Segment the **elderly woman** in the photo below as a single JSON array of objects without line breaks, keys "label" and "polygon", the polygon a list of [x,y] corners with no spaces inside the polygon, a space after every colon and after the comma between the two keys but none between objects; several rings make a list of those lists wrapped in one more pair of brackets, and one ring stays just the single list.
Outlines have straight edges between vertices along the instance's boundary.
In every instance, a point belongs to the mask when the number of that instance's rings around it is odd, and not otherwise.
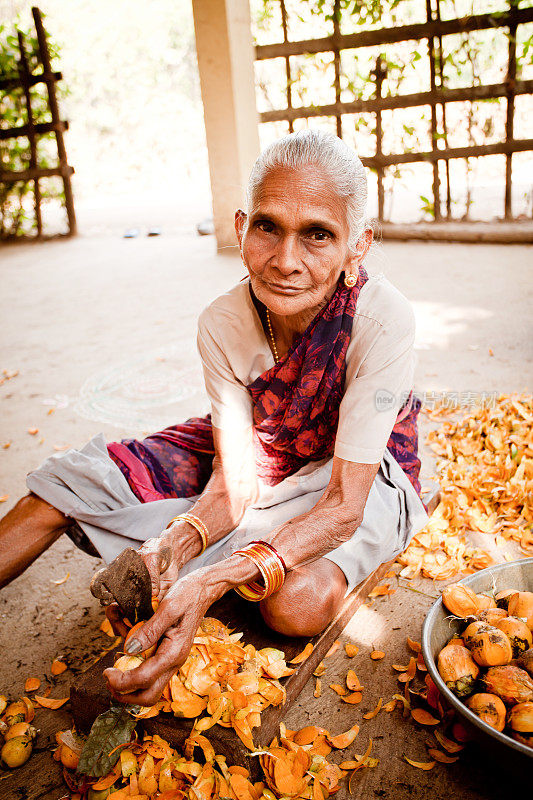
[{"label": "elderly woman", "polygon": [[172,426],[141,441],[129,439],[107,445],[100,435],[80,450],[49,458],[27,481],[30,492],[0,523],[1,581],[15,577],[65,530],[82,547],[109,560],[129,545],[139,547],[161,602],[158,610],[128,644],[132,654],[158,642],[156,653],[140,667],[124,674],[112,669],[105,672],[112,693],[123,702],[152,703],[189,652],[194,633],[210,605],[231,588],[257,602],[267,625],[286,635],[312,636],[329,624],[347,593],[381,563],[400,553],[428,519],[419,495],[416,421],[420,403],[412,397],[414,320],[410,302],[382,276],[369,276],[362,266],[373,236],[365,222],[366,178],[362,164],[348,146],[336,137],[310,130],[284,137],[266,148],[253,167],[248,188],[248,209],[236,211],[235,224],[242,260],[249,277],[213,302],[200,315],[197,340],[212,410],[210,417]]}]

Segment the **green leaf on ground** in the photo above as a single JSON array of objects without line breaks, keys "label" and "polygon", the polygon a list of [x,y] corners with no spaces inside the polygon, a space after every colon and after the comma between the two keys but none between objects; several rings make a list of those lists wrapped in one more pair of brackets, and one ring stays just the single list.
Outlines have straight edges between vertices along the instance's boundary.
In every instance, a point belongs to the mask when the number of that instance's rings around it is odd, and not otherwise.
[{"label": "green leaf on ground", "polygon": [[109,773],[120,757],[120,745],[127,744],[130,740],[137,721],[129,714],[131,708],[122,705],[113,707],[98,716],[92,726],[90,733],[82,751],[77,771],[92,777],[103,777]]}]

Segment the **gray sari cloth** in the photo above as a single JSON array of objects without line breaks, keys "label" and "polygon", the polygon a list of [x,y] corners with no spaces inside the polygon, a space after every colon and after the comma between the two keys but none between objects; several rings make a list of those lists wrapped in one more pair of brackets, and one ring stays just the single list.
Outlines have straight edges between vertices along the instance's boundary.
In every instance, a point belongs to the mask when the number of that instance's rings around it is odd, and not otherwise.
[{"label": "gray sari cloth", "polygon": [[[170,498],[142,504],[131,490],[124,476],[109,456],[103,434],[98,434],[82,448],[51,456],[26,478],[28,489],[73,519],[105,561],[109,562],[127,547],[138,548],[145,540],[160,535],[174,516],[190,510],[197,498]],[[351,539],[325,556],[338,565],[346,576],[348,593],[382,563],[393,558],[405,549],[412,537],[424,527],[428,518],[422,503],[404,472],[387,449],[366,502],[363,520]],[[258,503],[249,508],[235,530],[207,548],[205,552],[185,565],[179,575],[183,576],[197,568],[218,562],[252,540],[265,538],[272,530],[289,520],[310,510],[321,497],[331,476],[332,464],[332,459],[318,463],[315,469],[291,476],[274,487],[263,486]]]}]

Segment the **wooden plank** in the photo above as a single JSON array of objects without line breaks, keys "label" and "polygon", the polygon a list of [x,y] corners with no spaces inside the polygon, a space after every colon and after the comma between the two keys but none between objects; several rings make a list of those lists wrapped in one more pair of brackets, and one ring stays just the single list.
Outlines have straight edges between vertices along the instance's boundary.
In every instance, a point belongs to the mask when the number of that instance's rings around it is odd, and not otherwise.
[{"label": "wooden plank", "polygon": [[[335,43],[334,50],[334,78],[335,100],[336,104],[340,104],[341,100],[341,82],[340,84],[341,60],[340,51]],[[334,40],[336,43],[340,35],[340,0],[334,0],[333,15],[333,28]],[[342,118],[341,114],[336,114],[336,130],[338,138],[342,138]]]},{"label": "wooden plank", "polygon": [[[63,78],[62,73],[58,71],[49,73],[41,72],[30,75],[29,84],[31,86],[50,81],[58,82]],[[14,75],[0,78],[0,91],[4,92],[8,92],[15,88],[23,86],[19,75]]]},{"label": "wooden plank", "polygon": [[365,157],[361,156],[361,160],[364,165],[373,168],[398,164],[412,163],[425,161],[432,162],[438,159],[448,159],[465,158],[499,154],[506,154],[533,150],[533,139],[523,139],[499,143],[458,148],[450,148],[436,152],[407,153]]},{"label": "wooden plank", "polygon": [[[58,121],[60,122],[37,123],[33,125],[33,132],[37,135],[42,135],[50,132],[63,131],[67,131],[69,126],[67,121]],[[31,137],[32,127],[29,123],[27,124],[7,129],[0,129],[0,140],[4,140],[25,136]]]},{"label": "wooden plank", "polygon": [[[292,110],[292,84],[290,60],[289,56],[285,56],[286,89],[287,108]],[[287,14],[284,0],[280,0],[280,5],[282,25],[283,37],[284,42],[288,42],[288,37]],[[292,133],[294,129],[292,120],[289,120],[289,133]]]},{"label": "wooden plank", "polygon": [[[438,126],[436,108],[436,99],[437,93],[435,59],[435,40],[433,35],[428,38],[428,53],[430,65],[431,109],[431,144],[433,152],[438,151]],[[441,217],[440,200],[440,191],[439,168],[438,160],[435,160],[432,165],[433,171],[433,179],[432,190],[434,203],[433,208],[435,221],[439,222]],[[428,25],[432,20],[432,13],[431,0],[426,0],[426,12]]]},{"label": "wooden plank", "polygon": [[[64,189],[66,208],[70,235],[76,235],[77,227],[72,189],[70,178],[72,173],[68,171],[68,164],[66,150],[64,143],[62,131],[56,128],[55,133]],[[32,12],[38,40],[40,57],[43,68],[43,74],[48,75],[52,73],[45,30],[43,26],[40,12],[38,8],[32,6]],[[55,88],[55,81],[45,80],[52,120],[57,125],[60,121],[60,117]]]},{"label": "wooden plank", "polygon": [[[439,90],[442,91],[444,84],[444,56],[443,51],[442,36],[437,36],[438,48],[438,56],[437,63],[439,79]],[[449,161],[445,161],[446,189],[446,219],[450,220],[452,215],[451,208],[451,193],[450,170]],[[445,100],[440,102],[442,118],[443,140],[445,148],[448,148],[448,142]],[[440,22],[440,0],[435,0],[435,9],[436,19]]]},{"label": "wooden plank", "polygon": [[[507,103],[505,132],[506,130],[506,141],[512,141],[514,137],[515,81],[516,83],[516,43],[517,25],[515,21],[515,16],[517,0],[509,0],[510,4],[510,12],[513,20],[509,26],[508,49],[508,65],[506,79],[507,93],[506,91]],[[505,185],[504,208],[504,216],[506,220],[512,219],[512,153],[507,153],[506,158]]]},{"label": "wooden plank", "polygon": [[533,21],[533,7],[516,10],[513,14],[507,11],[489,13],[448,20],[442,20],[388,28],[346,35],[332,36],[314,39],[255,46],[255,60],[261,60],[295,55],[310,54],[332,51],[336,48],[342,50],[396,43],[401,41],[418,40],[430,37],[441,36],[509,26],[511,19],[519,24]]},{"label": "wooden plank", "polygon": [[492,223],[451,221],[449,222],[435,223],[397,224],[386,222],[380,225],[379,231],[384,240],[390,240],[405,241],[409,240],[430,241],[439,241],[471,243],[533,244],[533,222],[502,222]]},{"label": "wooden plank", "polygon": [[[375,130],[376,142],[376,158],[380,161],[376,168],[377,178],[378,212],[378,220],[383,222],[384,216],[384,198],[383,175],[383,167],[381,166],[382,150],[382,123],[381,110],[376,110],[376,126]],[[375,79],[376,89],[375,88],[376,101],[380,100],[382,96],[382,88],[383,80],[386,74],[386,70],[383,66],[382,61],[380,56],[378,56],[375,63],[375,68],[372,73]]]},{"label": "wooden plank", "polygon": [[[24,37],[21,31],[17,31],[20,55],[20,66],[19,68],[21,81],[23,85],[25,98],[26,102],[28,135],[30,147],[30,168],[34,169],[38,166],[36,132],[36,126],[33,118],[32,103],[29,80],[31,76],[26,55],[25,48]],[[42,233],[41,196],[39,182],[39,178],[34,178],[34,210],[38,238]]]},{"label": "wooden plank", "polygon": [[[340,633],[371,591],[391,567],[392,561],[382,565],[356,588],[346,599],[336,617],[324,631],[311,639],[315,647],[310,657],[296,669],[295,673],[282,681],[287,693],[287,700],[282,708],[269,707],[263,712],[261,728],[254,730],[254,742],[260,746],[268,744],[278,731],[280,721],[297,698],[303,687]],[[231,627],[244,632],[244,640],[258,648],[269,646],[284,650],[287,660],[293,659],[303,648],[308,640],[294,637],[286,637],[268,628],[264,622],[256,604],[246,602],[234,592],[230,592],[210,608],[208,614],[222,620]],[[77,728],[85,732],[89,729],[96,716],[109,707],[110,699],[102,673],[103,669],[114,662],[115,654],[110,653],[83,676],[71,690],[71,706]],[[249,752],[232,729],[216,725],[209,730],[209,738],[218,753],[227,756],[229,762],[243,765],[250,769],[254,776],[259,776],[259,766],[256,758],[250,758]],[[142,726],[147,734],[158,733],[176,747],[180,746],[190,733],[194,721],[161,714],[157,717],[146,720]]]},{"label": "wooden plank", "polygon": [[68,177],[74,173],[74,169],[69,166],[64,167],[59,166],[51,168],[31,168],[20,171],[0,170],[0,181],[5,183],[9,182],[26,181],[33,180],[36,178],[59,176],[64,177],[67,173]]},{"label": "wooden plank", "polygon": [[[357,99],[351,102],[337,103],[320,106],[305,107],[267,111],[260,114],[260,122],[268,122],[284,120],[293,121],[297,118],[306,118],[363,112],[374,112],[380,110],[389,110],[430,105],[434,102],[441,104],[452,102],[480,100],[507,96],[509,89],[507,82],[505,83],[456,88],[436,88],[435,92],[425,92],[395,95],[391,97],[375,98],[367,100]],[[533,80],[515,81],[514,95],[533,94]]]}]

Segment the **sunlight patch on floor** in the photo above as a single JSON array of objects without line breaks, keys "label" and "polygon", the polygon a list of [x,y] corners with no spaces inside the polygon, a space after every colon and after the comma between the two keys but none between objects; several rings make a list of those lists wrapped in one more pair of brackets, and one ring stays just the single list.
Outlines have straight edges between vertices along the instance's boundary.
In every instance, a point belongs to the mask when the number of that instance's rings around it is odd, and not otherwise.
[{"label": "sunlight patch on floor", "polygon": [[468,333],[469,327],[473,323],[486,320],[494,316],[494,312],[480,307],[464,305],[454,306],[437,302],[412,302],[415,311],[417,330],[416,335],[415,350],[429,350],[433,348],[445,350],[450,347],[452,338]]}]

